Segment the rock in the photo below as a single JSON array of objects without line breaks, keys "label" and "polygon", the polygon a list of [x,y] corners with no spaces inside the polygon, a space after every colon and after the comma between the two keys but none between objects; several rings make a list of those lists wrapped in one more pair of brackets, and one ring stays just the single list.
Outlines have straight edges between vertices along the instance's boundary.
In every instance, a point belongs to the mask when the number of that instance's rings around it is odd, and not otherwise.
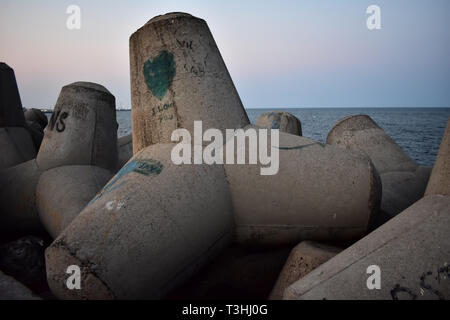
[{"label": "rock", "polygon": [[28,287],[32,288],[38,292],[46,287],[45,258],[44,254],[45,248],[44,240],[33,236],[27,236],[0,246],[0,270],[1,270],[8,275],[13,277]]}]

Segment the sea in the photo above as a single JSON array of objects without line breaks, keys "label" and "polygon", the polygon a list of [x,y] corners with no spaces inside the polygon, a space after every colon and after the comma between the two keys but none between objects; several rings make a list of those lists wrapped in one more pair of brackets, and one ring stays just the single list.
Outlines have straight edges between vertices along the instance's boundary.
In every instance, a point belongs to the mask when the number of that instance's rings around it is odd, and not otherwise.
[{"label": "sea", "polygon": [[[248,115],[251,123],[256,123],[258,116],[261,114],[271,110],[283,110],[292,113],[301,121],[302,125],[303,136],[324,142],[329,132],[335,123],[344,117],[351,115],[365,114],[370,116],[381,127],[420,165],[425,166],[433,166],[437,154],[439,149],[440,143],[450,116],[450,108],[287,108],[271,108],[267,109],[246,109]],[[131,133],[131,111],[117,111],[117,119],[119,126],[118,136],[123,136]]]}]

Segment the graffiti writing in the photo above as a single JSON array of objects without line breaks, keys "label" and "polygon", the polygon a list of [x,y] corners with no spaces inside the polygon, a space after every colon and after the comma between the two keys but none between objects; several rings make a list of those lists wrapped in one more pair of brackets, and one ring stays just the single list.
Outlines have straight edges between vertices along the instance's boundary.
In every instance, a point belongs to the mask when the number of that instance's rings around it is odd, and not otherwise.
[{"label": "graffiti writing", "polygon": [[[433,272],[429,271],[422,274],[419,278],[420,290],[420,294],[423,295],[425,289],[426,290],[433,294],[440,300],[445,300],[444,294],[435,288],[430,284],[429,280],[432,280]],[[398,294],[404,293],[409,296],[402,299],[407,299],[416,300],[419,295],[409,288],[400,286],[399,284],[396,284],[394,288],[390,292],[393,300],[399,300],[401,296]],[[450,267],[446,263],[444,266],[437,269],[437,276],[433,278],[436,280],[438,285],[441,283],[441,280],[445,280],[449,278],[450,274]]]},{"label": "graffiti writing", "polygon": [[182,40],[184,41],[181,41],[177,39],[176,40],[178,44],[181,48],[193,49],[192,46],[193,42],[192,40],[188,41]]},{"label": "graffiti writing", "polygon": [[67,119],[68,115],[68,113],[66,112],[61,112],[61,110],[60,110],[55,113],[54,111],[50,119],[50,120],[49,128],[52,132],[56,126],[56,132],[63,132],[65,129],[66,128],[65,119]]}]

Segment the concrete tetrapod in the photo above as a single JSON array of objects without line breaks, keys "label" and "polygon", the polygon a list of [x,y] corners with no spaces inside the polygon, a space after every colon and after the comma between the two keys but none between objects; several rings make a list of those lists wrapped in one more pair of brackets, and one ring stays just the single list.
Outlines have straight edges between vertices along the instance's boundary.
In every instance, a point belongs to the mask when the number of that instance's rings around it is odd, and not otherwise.
[{"label": "concrete tetrapod", "polygon": [[249,120],[221,55],[205,21],[185,13],[171,13],[154,17],[130,37],[130,60],[131,82],[133,151],[135,154],[146,146],[157,143],[170,143],[171,133],[178,128],[186,128],[193,134],[194,120],[202,120],[204,129],[213,128],[221,130],[228,128],[239,128],[249,124]]},{"label": "concrete tetrapod", "polygon": [[295,135],[302,136],[302,128],[300,120],[292,114],[288,112],[282,111],[269,111],[259,116],[256,124],[259,126],[270,129],[278,129],[282,132],[289,133]]},{"label": "concrete tetrapod", "polygon": [[94,166],[64,166],[54,168],[46,171],[40,176],[36,191],[36,202],[41,220],[46,229],[53,238],[56,238],[65,228],[84,208],[89,202],[103,187],[111,178],[113,174],[108,170]]},{"label": "concrete tetrapod", "polygon": [[347,149],[363,152],[369,156],[380,175],[383,188],[381,207],[382,212],[376,225],[380,225],[405,209],[423,197],[428,179],[423,178],[424,171],[420,169],[414,160],[410,158],[394,140],[387,134],[367,115],[355,115],[346,117],[337,122],[328,135],[327,139],[327,143],[341,146]]},{"label": "concrete tetrapod", "polygon": [[13,278],[5,274],[0,271],[0,300],[41,300],[40,298],[22,284]]},{"label": "concrete tetrapod", "polygon": [[[435,194],[428,195],[350,247],[286,289],[284,299],[439,299],[450,299],[450,272],[449,268],[450,246],[447,241],[450,228],[450,196]],[[450,172],[436,161],[436,165],[433,171],[442,181],[450,180]],[[378,272],[372,268],[379,268],[379,282],[380,288],[369,290],[368,283],[375,285],[369,278],[368,268],[372,267],[371,273]],[[438,154],[443,155],[447,147],[444,141]],[[427,190],[432,190],[433,182],[431,178]],[[447,131],[443,141],[449,137]],[[437,188],[436,193],[442,191]]]},{"label": "concrete tetrapod", "polygon": [[281,300],[285,289],[293,283],[300,279],[319,266],[343,250],[340,248],[309,241],[303,241],[292,250],[273,288],[269,298],[271,300]]},{"label": "concrete tetrapod", "polygon": [[430,179],[425,192],[425,195],[435,194],[450,195],[450,119],[449,119],[440,147]]},{"label": "concrete tetrapod", "polygon": [[[197,270],[221,251],[231,241],[233,221],[231,200],[222,165],[174,165],[171,160],[171,150],[175,144],[155,144],[144,149],[133,157],[117,174],[46,250],[47,277],[50,288],[57,297],[64,299],[78,298],[89,299],[153,299],[160,298],[187,279]],[[81,269],[81,290],[69,290],[66,286],[66,268],[71,265],[78,265]]]},{"label": "concrete tetrapod", "polygon": [[22,109],[22,106],[15,76],[14,70],[1,61],[0,66],[0,151],[0,170],[22,163],[35,158],[36,154],[36,149],[29,133],[26,129],[27,127]]},{"label": "concrete tetrapod", "polygon": [[[378,175],[369,158],[365,155],[330,145],[325,145],[310,139],[280,132],[279,137],[279,172],[274,175],[260,175],[260,164],[250,165],[224,165],[231,191],[236,223],[236,239],[238,243],[254,245],[268,244],[272,245],[287,244],[296,244],[303,240],[330,241],[354,241],[365,235],[372,220],[376,218],[378,211],[381,194],[381,188]],[[253,128],[257,130],[267,130],[250,125],[243,130]],[[248,159],[248,148],[245,149],[246,157]]]},{"label": "concrete tetrapod", "polygon": [[39,150],[41,144],[43,139],[44,134],[44,130],[48,123],[48,120],[46,116],[42,111],[38,109],[33,108],[27,110],[24,114],[27,123],[28,129],[35,145],[37,150]]},{"label": "concrete tetrapod", "polygon": [[[51,121],[46,130],[43,142],[36,159],[19,165],[0,172],[0,181],[3,186],[0,193],[0,220],[4,222],[0,227],[0,231],[23,235],[29,232],[40,231],[42,227],[39,219],[36,205],[36,192],[41,173],[54,168],[60,168],[57,172],[63,172],[69,180],[62,179],[49,173],[45,177],[42,186],[52,184],[52,190],[64,190],[74,192],[78,196],[71,198],[65,197],[65,204],[60,203],[61,199],[55,195],[48,194],[44,187],[37,193],[42,196],[39,211],[39,215],[47,226],[60,225],[55,229],[48,229],[49,233],[54,235],[73,217],[75,208],[81,210],[102,187],[101,183],[107,181],[112,176],[117,164],[117,140],[115,112],[115,98],[103,87],[97,84],[82,82],[77,82],[62,88]],[[81,166],[87,167],[76,172],[81,176],[75,178],[69,169],[61,169],[65,166]],[[101,168],[109,171],[109,178],[104,171],[101,175],[90,175],[94,171],[102,171]],[[74,184],[78,179],[84,183],[77,186]],[[97,190],[93,190],[93,186],[97,186]],[[54,220],[54,225],[48,222]]]},{"label": "concrete tetrapod", "polygon": [[117,164],[117,145],[111,141],[117,141],[117,128],[114,96],[105,88],[98,84],[86,82],[77,82],[63,87],[56,104],[37,157],[37,162],[41,170],[45,170],[66,165],[92,165],[115,171]]},{"label": "concrete tetrapod", "polygon": [[27,110],[24,114],[25,120],[30,122],[37,123],[40,127],[42,131],[44,130],[48,123],[48,120],[45,114],[40,109],[32,108]]},{"label": "concrete tetrapod", "polygon": [[34,234],[36,232],[41,233],[43,230],[38,214],[36,206],[35,195],[36,187],[38,183],[41,173],[35,159],[34,159],[8,169],[0,170],[0,235],[7,239],[12,239],[22,235]]},{"label": "concrete tetrapod", "polygon": [[[350,247],[287,288],[284,295],[284,299],[450,299],[450,272],[449,268],[450,246],[448,239],[448,232],[450,228],[450,196],[431,195],[422,199]],[[376,274],[380,275],[380,289],[371,286],[376,284]],[[379,267],[379,271],[372,269]]]},{"label": "concrete tetrapod", "polygon": [[132,135],[128,135],[126,136],[120,137],[118,140],[118,170],[124,166],[131,158],[133,156],[132,143]]}]

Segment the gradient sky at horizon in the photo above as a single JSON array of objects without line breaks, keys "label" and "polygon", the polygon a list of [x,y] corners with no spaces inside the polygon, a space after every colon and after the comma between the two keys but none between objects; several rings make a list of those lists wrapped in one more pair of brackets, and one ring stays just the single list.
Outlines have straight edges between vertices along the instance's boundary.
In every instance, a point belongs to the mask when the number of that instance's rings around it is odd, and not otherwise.
[{"label": "gradient sky at horizon", "polygon": [[[240,0],[216,1],[134,0],[98,1],[76,0],[65,1],[35,0],[0,0],[0,59],[14,68],[24,107],[53,108],[61,87],[74,81],[90,81],[102,84],[115,95],[118,107],[130,107],[129,58],[128,43],[130,35],[154,16],[175,11],[188,12],[207,21],[243,102],[246,107],[450,107],[450,1],[446,0],[350,0],[346,1],[326,0],[270,1]],[[373,3],[381,7],[382,30],[369,31],[366,26],[366,8]],[[66,27],[66,8],[73,3],[81,8],[81,30],[70,31]]]}]

